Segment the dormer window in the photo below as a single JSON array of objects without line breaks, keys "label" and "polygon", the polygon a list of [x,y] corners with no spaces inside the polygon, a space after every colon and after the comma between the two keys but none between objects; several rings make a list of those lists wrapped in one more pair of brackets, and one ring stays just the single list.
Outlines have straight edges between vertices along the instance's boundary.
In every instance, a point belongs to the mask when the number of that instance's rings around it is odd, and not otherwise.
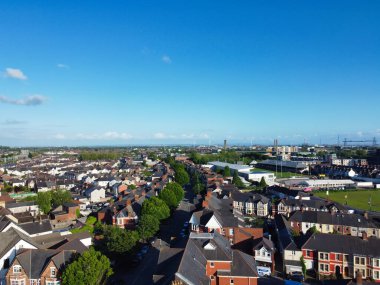
[{"label": "dormer window", "polygon": [[13,273],[18,274],[16,273],[21,273],[21,266],[20,265],[17,265],[13,266]]}]

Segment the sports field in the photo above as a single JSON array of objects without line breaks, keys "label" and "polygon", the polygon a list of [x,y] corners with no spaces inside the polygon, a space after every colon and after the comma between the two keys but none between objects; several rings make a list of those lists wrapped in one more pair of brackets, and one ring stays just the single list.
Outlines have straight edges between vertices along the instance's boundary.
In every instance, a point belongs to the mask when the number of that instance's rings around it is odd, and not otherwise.
[{"label": "sports field", "polygon": [[[364,210],[380,211],[380,190],[354,190],[350,191],[333,191],[335,192],[330,191],[328,196],[326,195],[326,191],[312,193],[316,196],[328,199],[334,201],[338,202],[344,205],[347,200],[347,205],[356,208]],[[371,210],[370,205],[369,201],[371,201]]]}]

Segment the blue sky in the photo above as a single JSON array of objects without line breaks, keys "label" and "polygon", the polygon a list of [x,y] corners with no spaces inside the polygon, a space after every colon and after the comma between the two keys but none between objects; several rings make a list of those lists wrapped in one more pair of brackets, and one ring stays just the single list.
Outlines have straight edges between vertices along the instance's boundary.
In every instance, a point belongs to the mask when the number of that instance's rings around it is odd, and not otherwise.
[{"label": "blue sky", "polygon": [[232,143],[272,143],[275,137],[283,144],[316,143],[336,143],[338,135],[352,139],[380,137],[380,1],[303,1],[179,1],[24,1],[2,0],[0,6],[0,145],[30,146],[51,145],[101,145],[195,143],[221,143],[226,138]]}]

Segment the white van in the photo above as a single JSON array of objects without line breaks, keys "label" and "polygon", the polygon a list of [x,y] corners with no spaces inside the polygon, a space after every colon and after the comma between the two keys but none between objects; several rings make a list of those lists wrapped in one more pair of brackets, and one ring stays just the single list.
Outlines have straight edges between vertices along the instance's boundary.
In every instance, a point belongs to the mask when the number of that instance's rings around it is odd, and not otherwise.
[{"label": "white van", "polygon": [[269,277],[271,274],[271,269],[269,267],[257,266],[257,270],[259,278],[260,277]]}]

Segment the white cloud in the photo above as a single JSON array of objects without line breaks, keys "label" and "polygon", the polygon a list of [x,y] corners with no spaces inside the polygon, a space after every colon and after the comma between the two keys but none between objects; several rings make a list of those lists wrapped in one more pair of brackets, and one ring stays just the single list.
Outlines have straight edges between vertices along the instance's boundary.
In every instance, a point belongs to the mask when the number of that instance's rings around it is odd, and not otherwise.
[{"label": "white cloud", "polygon": [[58,66],[56,67],[63,69],[68,69],[71,67],[69,65],[60,63],[56,65]]},{"label": "white cloud", "polygon": [[169,56],[165,55],[163,55],[161,59],[162,59],[163,62],[167,64],[171,64],[172,62],[171,58]]},{"label": "white cloud", "polygon": [[363,132],[362,131],[358,131],[357,134],[357,136],[362,137],[363,136]]},{"label": "white cloud", "polygon": [[10,68],[6,68],[5,75],[5,77],[7,77],[22,80],[26,80],[27,78],[27,77],[20,69]]},{"label": "white cloud", "polygon": [[166,134],[159,132],[160,133],[156,133],[152,136],[156,139],[164,139],[168,138]]},{"label": "white cloud", "polygon": [[31,95],[20,99],[14,99],[4,96],[0,96],[0,102],[3,103],[7,104],[20,105],[31,106],[40,105],[45,102],[47,98],[41,95]]},{"label": "white cloud", "polygon": [[66,136],[63,134],[57,134],[53,136],[55,137],[53,138],[61,140],[63,139],[66,139]]},{"label": "white cloud", "polygon": [[111,131],[100,134],[86,134],[80,133],[73,137],[75,138],[73,139],[95,140],[113,140],[117,139],[128,140],[134,138],[132,135],[124,132],[120,132]]}]

